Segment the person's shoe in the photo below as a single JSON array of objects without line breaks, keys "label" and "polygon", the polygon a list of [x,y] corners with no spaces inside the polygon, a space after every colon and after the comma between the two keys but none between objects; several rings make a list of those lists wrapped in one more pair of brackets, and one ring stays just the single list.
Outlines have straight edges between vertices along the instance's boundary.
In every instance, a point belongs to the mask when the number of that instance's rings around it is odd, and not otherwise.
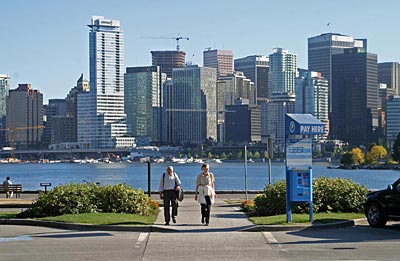
[{"label": "person's shoe", "polygon": [[173,217],[172,218],[173,223],[176,223],[176,219],[177,218]]},{"label": "person's shoe", "polygon": [[165,225],[169,225],[169,222],[166,222]]},{"label": "person's shoe", "polygon": [[205,223],[204,219],[205,219],[204,215],[201,220],[201,223],[204,224]]},{"label": "person's shoe", "polygon": [[209,224],[209,222],[205,222],[207,223],[204,225],[208,226]]}]

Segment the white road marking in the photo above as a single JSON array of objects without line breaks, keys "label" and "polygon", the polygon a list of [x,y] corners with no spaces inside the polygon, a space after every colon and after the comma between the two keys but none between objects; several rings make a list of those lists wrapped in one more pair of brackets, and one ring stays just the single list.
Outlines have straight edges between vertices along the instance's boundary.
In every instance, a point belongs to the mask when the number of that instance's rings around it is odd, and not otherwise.
[{"label": "white road marking", "polygon": [[242,209],[238,207],[232,207],[232,209],[236,211],[240,211]]},{"label": "white road marking", "polygon": [[28,241],[32,240],[32,237],[28,236],[20,236],[16,237],[12,237],[6,238],[8,237],[0,238],[0,243],[4,242],[8,242],[23,241]]},{"label": "white road marking", "polygon": [[135,248],[139,248],[141,247],[141,243],[145,241],[147,238],[149,234],[150,233],[140,233],[139,237],[138,238],[137,242],[135,246]]},{"label": "white road marking", "polygon": [[285,249],[284,249],[282,245],[280,244],[279,243],[276,239],[272,234],[271,232],[262,232],[262,233],[264,237],[267,241],[269,244],[273,244],[274,248],[275,246],[280,251],[285,252],[289,252]]}]

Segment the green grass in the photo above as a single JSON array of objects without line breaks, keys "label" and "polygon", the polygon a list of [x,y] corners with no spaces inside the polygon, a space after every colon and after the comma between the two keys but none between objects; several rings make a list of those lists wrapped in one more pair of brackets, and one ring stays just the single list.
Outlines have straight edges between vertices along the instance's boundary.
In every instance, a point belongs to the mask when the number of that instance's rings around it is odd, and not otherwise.
[{"label": "green grass", "polygon": [[74,223],[90,224],[99,225],[149,225],[153,224],[156,220],[157,216],[156,215],[152,216],[144,216],[133,214],[109,213],[84,213],[82,214],[70,214],[52,217],[39,218],[41,219],[39,220],[55,221],[59,222]]},{"label": "green grass", "polygon": [[[286,223],[286,214],[281,215],[272,216],[254,217],[248,218],[254,223],[258,225],[292,225],[309,223],[309,214],[292,214],[292,221],[290,224]],[[314,224],[325,224],[335,222],[350,220],[362,218],[365,218],[365,215],[362,213],[317,213],[313,215]]]},{"label": "green grass", "polygon": [[16,218],[16,215],[20,212],[0,212],[0,218]]}]

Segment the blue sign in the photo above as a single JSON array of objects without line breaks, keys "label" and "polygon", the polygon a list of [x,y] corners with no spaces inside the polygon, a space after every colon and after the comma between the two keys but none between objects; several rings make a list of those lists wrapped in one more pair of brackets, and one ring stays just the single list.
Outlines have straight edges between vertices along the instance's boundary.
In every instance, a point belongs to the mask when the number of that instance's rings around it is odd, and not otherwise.
[{"label": "blue sign", "polygon": [[285,131],[286,135],[315,135],[324,134],[325,132],[325,124],[310,114],[286,114],[285,118],[285,122],[286,126]]}]

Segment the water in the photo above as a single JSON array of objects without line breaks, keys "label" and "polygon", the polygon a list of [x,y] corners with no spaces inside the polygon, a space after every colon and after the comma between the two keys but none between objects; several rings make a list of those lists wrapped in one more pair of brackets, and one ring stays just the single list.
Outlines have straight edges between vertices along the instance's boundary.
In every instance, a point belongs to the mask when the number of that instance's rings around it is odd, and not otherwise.
[{"label": "water", "polygon": [[[35,190],[43,190],[44,188],[40,187],[40,183],[49,182],[54,186],[71,183],[72,182],[76,183],[84,181],[91,182],[98,182],[101,184],[110,184],[125,183],[131,185],[135,188],[141,188],[146,191],[148,187],[148,173],[147,164],[134,163],[136,164],[121,163],[105,164],[0,164],[0,179],[5,179],[6,176],[10,176],[14,184],[22,184],[24,191]],[[388,184],[391,184],[400,177],[400,171],[396,170],[352,170],[328,169],[326,164],[314,163],[313,168],[313,178],[322,176],[331,177],[349,178],[355,182],[365,186],[369,189],[379,189],[386,188]],[[210,163],[210,171],[214,173],[216,180],[216,190],[245,190],[245,172],[243,163],[225,163],[222,164]],[[268,168],[267,163],[249,163],[248,166],[247,190],[263,190],[268,181]],[[194,164],[174,164],[174,169],[181,179],[184,190],[191,191],[195,191],[195,181],[197,176],[201,171],[201,164],[192,163]],[[168,163],[160,164],[151,163],[151,191],[158,190],[160,177],[168,165]],[[272,163],[272,182],[285,179],[285,168],[283,164],[279,163]]]}]

